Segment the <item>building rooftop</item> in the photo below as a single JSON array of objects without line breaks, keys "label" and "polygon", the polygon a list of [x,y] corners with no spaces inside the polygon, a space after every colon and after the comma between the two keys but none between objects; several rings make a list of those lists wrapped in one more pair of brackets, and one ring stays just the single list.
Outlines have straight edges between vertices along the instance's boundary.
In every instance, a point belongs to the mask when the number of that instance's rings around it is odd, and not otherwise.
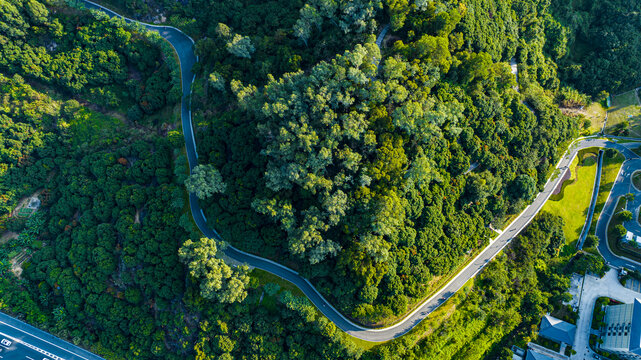
[{"label": "building rooftop", "polygon": [[528,343],[527,348],[526,357],[525,355],[525,360],[565,360],[569,359],[568,357],[559,353],[539,345],[534,343]]},{"label": "building rooftop", "polygon": [[547,315],[542,318],[540,326],[539,335],[543,337],[560,343],[562,342],[572,346],[575,338],[576,326],[574,325],[548,315]]},{"label": "building rooftop", "polygon": [[641,300],[635,299],[634,303],[630,304],[613,305],[607,306],[606,310],[605,319],[606,327],[602,329],[603,334],[602,337],[603,341],[602,348],[612,351],[623,351],[641,355]]},{"label": "building rooftop", "polygon": [[630,343],[629,350],[637,355],[641,355],[641,301],[637,297],[633,304],[633,315],[631,325],[630,339]]}]

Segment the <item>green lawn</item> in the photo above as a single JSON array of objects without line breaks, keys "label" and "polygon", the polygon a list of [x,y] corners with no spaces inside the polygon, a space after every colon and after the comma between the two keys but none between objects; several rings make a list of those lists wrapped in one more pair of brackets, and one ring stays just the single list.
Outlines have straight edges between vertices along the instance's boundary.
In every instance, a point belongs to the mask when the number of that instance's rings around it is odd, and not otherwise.
[{"label": "green lawn", "polygon": [[609,158],[604,155],[600,186],[591,226],[590,230],[590,234],[595,234],[596,225],[606,201],[613,186],[621,166],[625,158],[618,152],[614,158]]},{"label": "green lawn", "polygon": [[562,217],[564,221],[564,232],[566,239],[566,247],[570,249],[574,249],[585,222],[586,217],[589,206],[596,173],[596,162],[593,160],[597,153],[598,149],[588,149],[579,153],[571,165],[570,168],[573,174],[570,178],[564,182],[562,192],[557,195],[556,199],[550,198],[543,207],[543,210]]},{"label": "green lawn", "polygon": [[293,295],[301,297],[305,297],[304,293],[295,285],[275,275],[263,270],[259,269],[253,269],[250,274],[250,278],[255,278],[261,286],[270,283],[274,283],[279,285],[282,290],[289,290]]},{"label": "green lawn", "polygon": [[641,107],[638,103],[635,95],[635,91],[630,91],[613,97],[611,107],[609,110],[607,124],[605,130],[606,134],[614,134],[617,125],[627,120],[630,125],[630,132],[629,136],[637,137],[641,137]]},{"label": "green lawn", "polygon": [[593,222],[596,222],[613,186],[622,163],[626,159],[618,152],[617,155],[613,158],[604,157],[600,186],[594,215]]},{"label": "green lawn", "polygon": [[599,102],[594,102],[588,106],[585,110],[586,119],[590,120],[591,124],[588,135],[592,134],[596,134],[600,132],[603,126],[605,120],[606,110]]}]

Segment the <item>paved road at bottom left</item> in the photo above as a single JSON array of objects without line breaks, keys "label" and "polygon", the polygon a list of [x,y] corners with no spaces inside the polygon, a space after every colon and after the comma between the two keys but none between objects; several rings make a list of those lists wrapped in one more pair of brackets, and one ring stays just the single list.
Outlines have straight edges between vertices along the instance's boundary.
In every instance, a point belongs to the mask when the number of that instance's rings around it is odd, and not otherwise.
[{"label": "paved road at bottom left", "polygon": [[0,313],[0,360],[91,360],[102,360],[102,358],[74,345],[11,317],[7,315]]}]

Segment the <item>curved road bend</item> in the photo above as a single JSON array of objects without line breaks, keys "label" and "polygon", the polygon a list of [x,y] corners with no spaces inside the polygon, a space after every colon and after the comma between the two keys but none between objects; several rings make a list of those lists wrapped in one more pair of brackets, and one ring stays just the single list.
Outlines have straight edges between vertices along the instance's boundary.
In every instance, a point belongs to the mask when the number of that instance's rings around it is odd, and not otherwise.
[{"label": "curved road bend", "polygon": [[[617,268],[625,267],[633,270],[637,270],[641,271],[641,264],[629,259],[620,257],[612,253],[607,241],[607,228],[615,210],[619,197],[624,196],[628,193],[635,193],[635,203],[641,199],[641,193],[637,192],[632,184],[632,173],[641,169],[641,159],[635,154],[630,151],[625,153],[626,159],[622,165],[611,191],[598,220],[595,232],[599,240],[598,250],[609,265]],[[637,220],[634,217],[633,221]]]},{"label": "curved road bend", "polygon": [[[368,341],[379,342],[390,340],[405,334],[461,288],[467,281],[473,277],[515,237],[535,216],[561,180],[562,176],[556,176],[545,184],[544,189],[524,211],[472,261],[435,295],[425,301],[415,310],[398,323],[386,328],[375,329],[362,327],[348,320],[338,311],[314,288],[310,282],[294,271],[273,261],[249,254],[230,246],[225,251],[226,255],[235,260],[269,272],[296,285],[324,315],[344,331],[355,337]],[[193,52],[193,40],[175,28],[143,24],[151,30],[157,31],[175,47],[180,60],[183,88],[182,111],[182,123],[190,169],[197,165],[196,147],[191,120],[189,93],[193,79],[192,66],[197,60]],[[576,140],[556,166],[564,172],[579,150],[590,147],[616,148],[622,151],[628,150],[622,146],[603,139],[585,138]],[[190,204],[192,215],[197,225],[205,236],[221,239],[217,232],[207,225],[207,221],[195,195],[190,193]],[[94,3],[84,0],[90,8],[102,10],[112,16],[120,16]]]}]

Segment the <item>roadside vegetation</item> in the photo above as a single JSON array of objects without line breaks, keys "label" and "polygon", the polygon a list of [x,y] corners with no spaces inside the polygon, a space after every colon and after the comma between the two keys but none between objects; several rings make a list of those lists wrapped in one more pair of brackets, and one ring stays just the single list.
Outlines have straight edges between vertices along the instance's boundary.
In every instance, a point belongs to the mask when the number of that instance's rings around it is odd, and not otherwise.
[{"label": "roadside vegetation", "polygon": [[592,135],[600,133],[602,131],[606,116],[607,111],[604,107],[601,102],[593,102],[585,108],[585,116],[588,121],[590,121],[590,126],[585,135]]},{"label": "roadside vegetation", "polygon": [[[528,341],[536,340],[536,326],[545,312],[551,312],[571,323],[576,323],[577,315],[562,302],[569,300],[566,293],[572,273],[584,273],[588,271],[603,275],[606,268],[602,260],[589,254],[578,253],[567,256],[560,255],[560,248],[565,242],[562,225],[562,219],[544,211],[533,222],[503,254],[494,259],[482,273],[444,305],[445,310],[449,306],[455,306],[447,320],[435,322],[429,317],[407,335],[374,348],[375,359],[413,358],[430,359],[490,359],[511,357],[510,346],[514,344],[523,348]],[[514,288],[513,283],[521,284]],[[445,313],[438,312],[437,317]]]},{"label": "roadside vegetation", "polygon": [[608,111],[608,118],[605,131],[606,134],[624,136],[641,137],[641,104],[639,104],[636,90],[632,90],[612,97],[612,103],[610,108]]},{"label": "roadside vegetation", "polygon": [[600,185],[591,226],[589,234],[594,236],[597,222],[613,187],[622,164],[625,159],[625,157],[617,151],[612,149],[606,149],[603,160],[602,171]]}]

